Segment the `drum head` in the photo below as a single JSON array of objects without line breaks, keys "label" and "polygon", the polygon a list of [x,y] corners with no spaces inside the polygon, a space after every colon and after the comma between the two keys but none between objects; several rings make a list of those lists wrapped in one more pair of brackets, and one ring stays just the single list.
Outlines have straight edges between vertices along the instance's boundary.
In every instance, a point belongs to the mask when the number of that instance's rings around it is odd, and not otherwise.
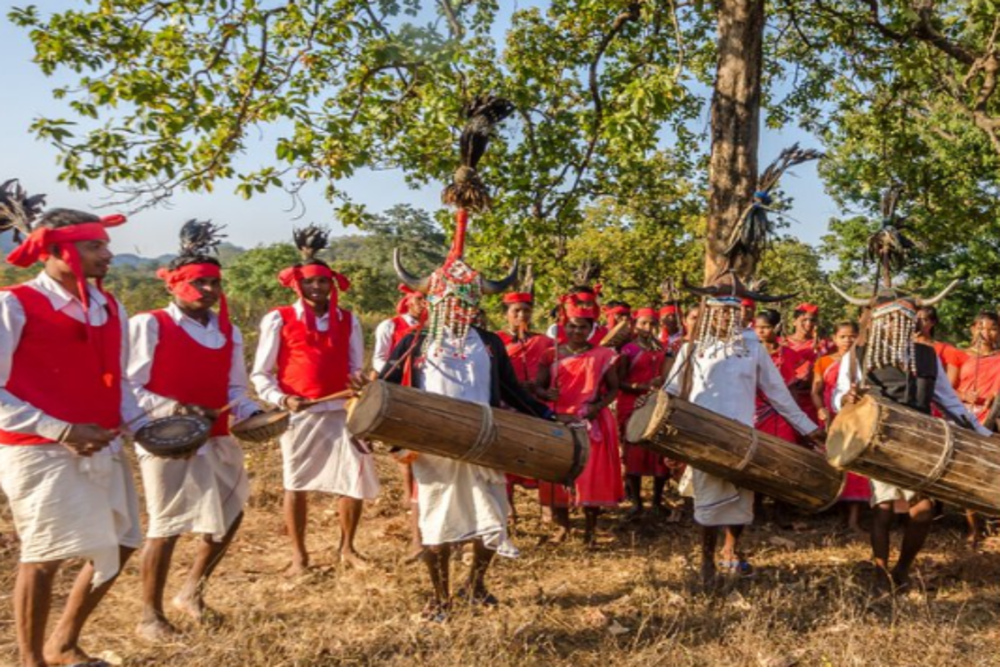
[{"label": "drum head", "polygon": [[667,417],[670,400],[669,395],[663,391],[658,391],[648,396],[644,405],[634,411],[626,426],[626,440],[630,443],[637,444],[653,439],[659,431],[663,422]]},{"label": "drum head", "polygon": [[348,430],[357,437],[364,438],[379,426],[384,416],[384,409],[389,398],[388,389],[384,380],[376,380],[365,387],[361,394],[353,403],[349,402],[347,407],[348,411],[347,424]]},{"label": "drum head", "polygon": [[199,447],[207,441],[212,427],[212,422],[204,417],[193,415],[176,415],[151,421],[137,431],[134,439],[145,448],[150,454],[173,454],[187,451]]},{"label": "drum head", "polygon": [[826,452],[829,463],[838,468],[844,468],[864,453],[875,440],[880,418],[878,402],[869,396],[865,396],[857,403],[844,407],[831,424],[826,443]]}]

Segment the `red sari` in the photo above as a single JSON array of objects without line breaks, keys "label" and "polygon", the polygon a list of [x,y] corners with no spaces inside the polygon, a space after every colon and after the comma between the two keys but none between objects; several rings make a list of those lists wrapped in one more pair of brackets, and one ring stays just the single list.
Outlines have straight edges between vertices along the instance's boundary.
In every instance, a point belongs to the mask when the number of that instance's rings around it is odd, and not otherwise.
[{"label": "red sari", "polygon": [[966,360],[961,365],[957,392],[962,396],[975,391],[978,395],[974,402],[967,402],[962,398],[966,408],[976,416],[979,421],[983,423],[990,410],[993,401],[1000,389],[1000,352],[984,356],[978,356],[969,352]]},{"label": "red sari", "polygon": [[[794,428],[772,407],[762,393],[758,391],[756,399],[756,409],[754,417],[754,428],[789,442],[798,444],[798,435]],[[799,365],[799,356],[789,348],[784,346],[779,346],[778,350],[770,356],[786,384],[794,383]]]},{"label": "red sari", "polygon": [[[816,371],[822,373],[824,405],[831,416],[831,422],[836,413],[832,400],[838,377],[841,363],[841,359],[833,359],[830,354],[817,361]],[[840,496],[839,500],[843,502],[869,502],[871,495],[871,486],[867,477],[851,472],[847,472],[845,484]]]},{"label": "red sari", "polygon": [[790,337],[784,337],[781,342],[782,346],[794,353],[797,360],[792,380],[786,378],[786,382],[790,387],[793,396],[799,406],[814,422],[818,422],[818,414],[811,398],[811,386],[814,365],[819,358],[833,352],[835,348],[828,340],[811,340],[799,341]]},{"label": "red sari", "polygon": [[[646,384],[659,375],[662,369],[667,353],[664,349],[654,351],[644,350],[634,341],[622,347],[622,355],[629,358],[630,364],[625,383]],[[623,437],[626,475],[669,477],[670,471],[664,462],[663,457],[643,447],[625,442]],[[620,433],[624,433],[628,421],[635,409],[635,403],[641,395],[620,391],[616,404],[616,409]]]},{"label": "red sari", "polygon": [[[519,382],[525,386],[535,382],[544,354],[553,347],[554,342],[546,336],[535,333],[527,333],[525,339],[521,340],[516,339],[511,333],[499,330],[497,334],[504,343]],[[507,482],[509,487],[515,484],[531,489],[537,488],[538,484],[536,480],[518,475],[506,473]]]},{"label": "red sari", "polygon": [[[586,465],[575,485],[576,504],[585,507],[615,507],[622,501],[624,494],[617,428],[614,416],[608,408],[603,408],[594,419],[587,422],[590,445],[590,454]],[[552,349],[546,354],[545,363],[556,365],[554,386],[558,387],[559,397],[552,406],[556,414],[566,414],[582,417],[599,393],[606,373],[610,370],[617,353],[612,349],[597,346],[579,354],[561,358],[555,363]],[[564,487],[542,482],[539,486],[541,503],[562,508],[568,506],[569,500]]]}]

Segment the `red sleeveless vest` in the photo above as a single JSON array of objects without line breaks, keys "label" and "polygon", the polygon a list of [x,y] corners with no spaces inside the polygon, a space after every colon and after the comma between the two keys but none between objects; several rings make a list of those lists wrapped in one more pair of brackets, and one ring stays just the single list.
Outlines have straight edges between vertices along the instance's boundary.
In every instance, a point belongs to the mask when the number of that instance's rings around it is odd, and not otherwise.
[{"label": "red sleeveless vest", "polygon": [[[85,324],[55,309],[46,295],[27,285],[18,285],[8,289],[19,301],[25,313],[26,321],[18,346],[14,353],[11,374],[5,388],[14,396],[33,405],[52,417],[74,424],[95,423],[106,429],[114,429],[121,425],[121,354],[122,336],[118,305],[109,294],[108,317],[104,325],[90,327],[90,339]],[[11,445],[49,444],[53,441],[33,434],[13,433],[0,430],[0,442]]]},{"label": "red sleeveless vest", "polygon": [[354,318],[349,311],[338,308],[329,315],[329,328],[327,332],[309,332],[305,324],[297,316],[294,306],[284,306],[274,310],[280,314],[283,324],[280,334],[280,344],[277,365],[277,377],[280,388],[284,393],[314,399],[332,394],[348,388],[350,340]]},{"label": "red sleeveless vest", "polygon": [[[159,334],[149,379],[146,389],[159,395],[184,403],[215,409],[223,408],[229,401],[228,397],[233,345],[231,337],[220,349],[211,349],[197,342],[178,325],[166,310],[158,310],[150,313],[158,323]],[[219,415],[214,423],[211,432],[212,437],[228,435],[229,410]]]}]

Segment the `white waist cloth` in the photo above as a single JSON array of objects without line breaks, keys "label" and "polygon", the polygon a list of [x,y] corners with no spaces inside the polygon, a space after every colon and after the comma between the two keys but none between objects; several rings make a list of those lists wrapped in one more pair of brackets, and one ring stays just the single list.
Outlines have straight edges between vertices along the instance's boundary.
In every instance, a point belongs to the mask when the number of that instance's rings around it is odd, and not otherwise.
[{"label": "white waist cloth", "polygon": [[249,497],[249,482],[244,466],[244,453],[231,435],[210,438],[198,454],[187,459],[174,459],[162,458],[139,452],[139,460],[149,521],[147,536],[151,538],[163,538],[189,533],[210,535],[214,541],[221,541],[244,507]]},{"label": "white waist cloth", "polygon": [[433,455],[421,454],[413,463],[413,473],[417,483],[420,528],[424,544],[430,546],[481,539],[486,547],[495,550],[501,556],[516,557],[520,554],[507,535],[507,519],[509,512],[505,476],[500,472],[479,466]]},{"label": "white waist cloth", "polygon": [[97,587],[113,578],[119,570],[119,546],[137,548],[141,543],[138,502],[130,471],[118,442],[90,457],[77,456],[61,445],[0,446],[0,484],[8,498],[21,546],[20,561],[27,563],[51,562],[72,558],[81,558],[94,562],[93,586]]},{"label": "white waist cloth", "polygon": [[723,479],[688,466],[686,473],[690,471],[693,488],[694,520],[701,526],[726,526],[749,525],[754,521],[754,492],[738,487]]},{"label": "white waist cloth", "polygon": [[874,507],[883,503],[894,503],[898,501],[912,502],[917,496],[916,492],[873,479],[869,479],[871,488],[870,506]]},{"label": "white waist cloth", "polygon": [[380,489],[373,456],[363,445],[354,441],[346,426],[347,412],[341,408],[320,412],[302,412],[292,414],[289,428],[280,439],[283,461],[284,489],[292,491],[316,491],[340,495],[357,499],[369,500],[377,497]]}]

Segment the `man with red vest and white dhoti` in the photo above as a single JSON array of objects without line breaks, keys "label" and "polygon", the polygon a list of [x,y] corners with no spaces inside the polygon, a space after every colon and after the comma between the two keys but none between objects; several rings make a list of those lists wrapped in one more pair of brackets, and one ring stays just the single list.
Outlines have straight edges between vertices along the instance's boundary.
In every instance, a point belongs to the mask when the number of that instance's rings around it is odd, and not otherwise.
[{"label": "man with red vest and white dhoti", "polygon": [[[173,298],[167,308],[137,315],[130,322],[131,350],[127,377],[140,406],[153,418],[194,412],[214,420],[208,442],[191,455],[180,459],[155,456],[136,443],[149,519],[141,566],[143,609],[137,632],[146,639],[162,640],[178,632],[167,619],[162,603],[174,547],[180,534],[195,533],[201,537],[194,559],[180,592],[172,599],[174,608],[199,622],[208,614],[202,597],[209,578],[224,556],[240,524],[250,489],[241,448],[229,432],[230,413],[239,421],[261,410],[247,395],[248,383],[243,360],[243,341],[240,331],[230,323],[222,285],[220,264],[213,254],[219,242],[218,228],[210,223],[191,219],[181,230],[181,254],[157,274],[164,280]],[[219,303],[219,313],[212,312]]]},{"label": "man with red vest and white dhoti", "polygon": [[[9,502],[20,543],[20,560],[13,597],[16,636],[22,664],[31,666],[87,663],[91,659],[78,644],[84,623],[113,584],[123,564],[141,542],[137,497],[118,433],[126,421],[139,426],[144,418],[127,387],[123,387],[123,369],[128,357],[127,316],[120,304],[100,286],[112,260],[106,229],[126,221],[122,216],[98,217],[84,212],[56,209],[43,213],[32,230],[29,224],[38,217],[41,197],[27,197],[14,180],[0,186],[0,231],[13,228],[26,239],[6,258],[13,265],[28,268],[41,259],[45,269],[30,281],[0,290],[0,483]],[[53,633],[44,640],[56,575],[63,561],[76,557],[84,560]]]},{"label": "man with red vest and white dhoti", "polygon": [[315,255],[326,247],[328,232],[313,225],[293,234],[304,261],[279,273],[280,282],[300,295],[296,303],[270,311],[262,321],[252,380],[261,399],[292,411],[290,428],[280,437],[284,466],[285,518],[294,551],[290,574],[303,573],[310,564],[306,546],[307,492],[316,491],[340,496],[338,511],[341,529],[340,561],[363,570],[367,565],[355,550],[354,541],[365,500],[374,500],[380,489],[371,452],[347,431],[346,398],[329,398],[349,389],[349,378],[362,370],[364,362],[364,341],[359,321],[351,312],[338,306],[339,292],[349,289],[349,280]]},{"label": "man with red vest and white dhoti", "polygon": [[[404,337],[422,327],[428,318],[426,295],[401,283],[398,288],[403,295],[396,304],[397,316],[382,321],[376,328],[372,360],[373,377],[377,377],[385,368],[392,351]],[[408,560],[412,562],[422,553],[423,549],[418,517],[417,494],[412,468],[412,453],[405,450],[397,450],[393,453],[397,458],[403,481],[404,494],[410,498],[411,547]],[[411,385],[410,371],[406,367],[402,383],[407,386]]]}]

